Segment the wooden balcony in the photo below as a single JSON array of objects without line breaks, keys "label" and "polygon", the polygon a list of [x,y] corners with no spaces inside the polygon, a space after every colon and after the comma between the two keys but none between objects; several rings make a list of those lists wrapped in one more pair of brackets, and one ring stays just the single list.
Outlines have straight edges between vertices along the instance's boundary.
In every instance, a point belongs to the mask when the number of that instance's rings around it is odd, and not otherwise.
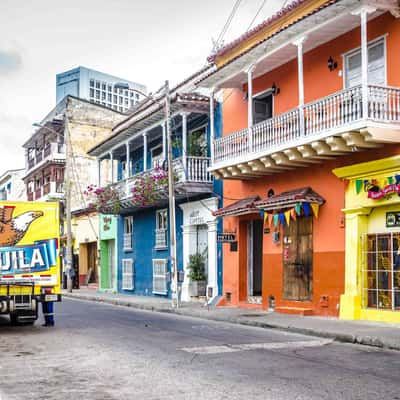
[{"label": "wooden balcony", "polygon": [[380,146],[384,143],[400,142],[400,88],[369,85],[364,91],[360,85],[336,93],[267,120],[253,126],[223,137],[214,141],[214,158],[210,170],[216,177],[228,179],[251,177],[278,172],[288,169],[320,162],[324,159]]},{"label": "wooden balcony", "polygon": [[54,160],[59,161],[65,161],[66,156],[65,153],[65,144],[55,143],[50,143],[40,151],[37,152],[35,158],[33,158],[28,160],[28,171],[41,165],[45,162],[50,160],[50,161]]}]

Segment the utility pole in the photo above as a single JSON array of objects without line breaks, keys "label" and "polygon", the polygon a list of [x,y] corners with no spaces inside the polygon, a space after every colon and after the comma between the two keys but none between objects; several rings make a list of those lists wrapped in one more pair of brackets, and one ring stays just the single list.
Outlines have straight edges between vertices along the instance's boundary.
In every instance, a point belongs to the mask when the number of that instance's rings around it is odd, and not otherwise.
[{"label": "utility pole", "polygon": [[174,175],[173,166],[172,138],[171,131],[170,108],[170,100],[169,83],[167,79],[165,83],[165,108],[166,130],[168,153],[167,157],[168,173],[169,210],[170,243],[170,256],[171,264],[172,282],[171,286],[172,290],[172,303],[174,306],[174,300],[176,308],[179,308],[179,299],[178,276],[178,270],[176,252],[176,228],[175,205]]},{"label": "utility pole", "polygon": [[65,263],[65,271],[67,278],[67,288],[68,292],[72,292],[72,288],[73,284],[72,279],[73,274],[72,255],[72,239],[71,216],[71,147],[70,134],[69,130],[68,109],[68,100],[66,106],[65,118],[64,135],[66,150],[65,178],[65,204],[67,236],[66,252]]}]

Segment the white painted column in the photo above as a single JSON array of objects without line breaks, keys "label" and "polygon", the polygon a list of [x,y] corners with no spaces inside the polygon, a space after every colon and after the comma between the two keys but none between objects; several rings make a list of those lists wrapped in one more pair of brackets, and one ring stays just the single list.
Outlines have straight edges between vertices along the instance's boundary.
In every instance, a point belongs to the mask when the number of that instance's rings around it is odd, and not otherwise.
[{"label": "white painted column", "polygon": [[108,154],[110,154],[110,164],[111,178],[110,180],[112,184],[114,181],[114,164],[113,153],[112,151]]},{"label": "white painted column", "polygon": [[304,123],[304,81],[303,58],[303,45],[306,38],[302,37],[297,40],[293,44],[297,46],[298,64],[298,90],[299,102],[298,106],[299,110],[299,118],[300,134],[303,135],[305,134]]},{"label": "white painted column", "polygon": [[164,121],[161,126],[162,128],[162,146],[163,160],[166,160],[167,152],[167,141],[166,128],[166,124]]},{"label": "white painted column", "polygon": [[252,133],[253,119],[253,91],[252,78],[252,74],[255,68],[252,64],[247,70],[248,92],[248,140],[249,152],[251,152],[253,147],[253,137]]},{"label": "white painted column", "polygon": [[146,171],[147,169],[147,150],[148,152],[147,145],[147,132],[144,132],[143,135],[143,170]]},{"label": "white painted column", "polygon": [[196,249],[191,248],[196,242],[196,225],[185,225],[181,227],[183,232],[182,238],[183,252],[183,260],[184,280],[182,284],[181,301],[186,302],[191,301],[189,290],[189,279],[188,274],[189,272],[187,266],[189,262],[189,256],[194,253]]},{"label": "white painted column", "polygon": [[361,24],[361,73],[362,95],[362,105],[363,119],[368,118],[368,48],[367,29],[368,9],[364,8],[360,10]]},{"label": "white painted column", "polygon": [[208,225],[208,272],[207,295],[208,295],[209,290],[212,289],[212,297],[207,299],[209,302],[213,298],[218,295],[218,273],[217,240],[217,220],[213,221],[209,221],[207,225]]},{"label": "white painted column", "polygon": [[126,144],[126,165],[125,178],[129,178],[131,176],[130,159],[130,146],[128,141]]},{"label": "white painted column", "polygon": [[214,110],[215,105],[214,102],[214,88],[212,88],[210,95],[210,115],[209,119],[210,123],[210,150],[211,164],[215,163],[214,162],[214,148],[215,132],[215,128],[214,123],[215,125]]},{"label": "white painted column", "polygon": [[188,178],[187,161],[187,116],[186,112],[181,114],[182,120],[182,162],[184,171],[184,175],[186,179]]}]

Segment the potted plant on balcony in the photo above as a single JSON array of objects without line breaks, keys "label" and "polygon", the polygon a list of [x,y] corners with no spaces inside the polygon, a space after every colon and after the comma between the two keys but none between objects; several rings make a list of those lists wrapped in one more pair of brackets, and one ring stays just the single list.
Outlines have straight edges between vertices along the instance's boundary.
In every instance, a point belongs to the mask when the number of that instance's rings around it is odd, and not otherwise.
[{"label": "potted plant on balcony", "polygon": [[187,267],[189,272],[188,276],[189,280],[189,295],[192,297],[198,297],[206,295],[206,282],[205,261],[205,256],[199,253],[196,253],[189,256],[189,261]]},{"label": "potted plant on balcony", "polygon": [[88,200],[88,208],[94,208],[98,211],[104,214],[118,214],[121,206],[120,201],[121,194],[117,188],[109,186],[103,188],[99,188],[94,185],[89,185],[84,193]]}]

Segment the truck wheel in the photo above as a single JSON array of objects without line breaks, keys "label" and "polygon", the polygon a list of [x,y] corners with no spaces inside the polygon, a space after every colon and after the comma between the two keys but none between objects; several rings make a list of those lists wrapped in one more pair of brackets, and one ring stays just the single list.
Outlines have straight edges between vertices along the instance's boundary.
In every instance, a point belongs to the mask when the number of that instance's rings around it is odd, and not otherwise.
[{"label": "truck wheel", "polygon": [[17,314],[10,314],[10,321],[11,325],[15,326],[19,324],[18,318]]}]

